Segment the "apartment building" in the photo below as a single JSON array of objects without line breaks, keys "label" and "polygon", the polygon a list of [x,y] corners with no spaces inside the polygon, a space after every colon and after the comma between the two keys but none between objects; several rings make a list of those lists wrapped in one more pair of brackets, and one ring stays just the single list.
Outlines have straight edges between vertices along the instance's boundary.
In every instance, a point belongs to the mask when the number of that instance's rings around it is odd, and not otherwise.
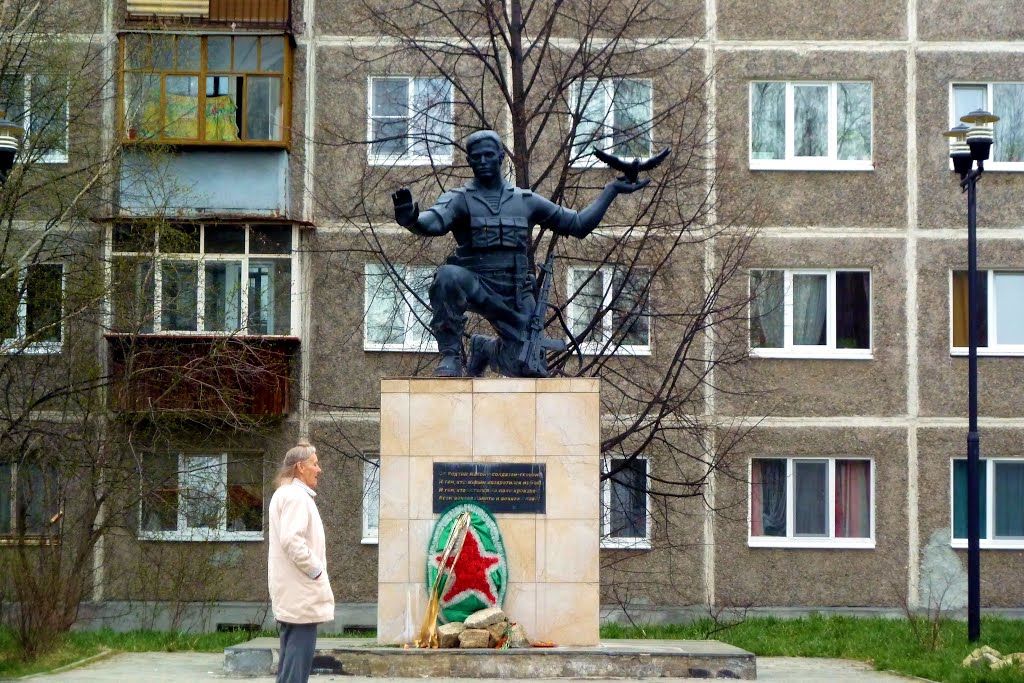
[{"label": "apartment building", "polygon": [[[621,73],[565,70],[565,118],[533,141],[545,163],[568,146],[573,184],[560,201],[580,209],[610,176],[589,162],[588,144],[639,157],[687,139],[702,161],[685,169],[695,180],[677,194],[700,226],[717,222],[753,237],[723,292],[750,303],[731,329],[693,343],[708,359],[731,337],[743,357],[714,370],[685,408],[703,421],[701,452],[687,463],[668,462],[656,444],[628,461],[613,448],[605,462],[617,474],[601,483],[603,605],[655,618],[674,618],[705,606],[888,610],[927,604],[962,575],[936,571],[963,563],[966,544],[966,209],[941,134],[969,110],[982,107],[999,114],[993,157],[980,184],[979,249],[985,294],[980,389],[983,472],[982,598],[985,608],[1020,608],[1024,595],[1024,417],[1020,410],[1024,325],[1024,231],[1015,199],[1024,193],[1024,14],[1009,0],[959,7],[930,0],[877,0],[858,4],[801,0],[684,0],[651,20],[624,21],[630,45]],[[83,5],[77,40],[103,46],[110,93],[96,126],[122,150],[115,186],[94,217],[111,290],[94,354],[114,377],[108,405],[119,415],[151,414],[138,447],[141,500],[104,539],[92,598],[97,604],[178,599],[204,604],[205,625],[265,618],[265,516],[276,460],[302,434],[318,445],[325,476],[318,502],[326,524],[340,626],[375,624],[379,379],[430,373],[434,360],[425,293],[432,270],[452,248],[446,238],[420,241],[387,222],[392,190],[410,183],[423,207],[467,177],[457,142],[483,121],[507,134],[506,108],[493,84],[460,62],[428,59],[429,53],[487,33],[483,22],[456,36],[446,17],[474,17],[481,7],[442,2],[443,17],[420,5],[301,0],[105,0]],[[611,430],[628,418],[618,378],[663,373],[679,329],[659,311],[717,281],[725,232],[683,244],[657,286],[641,286],[613,264],[575,246],[556,275],[562,295],[575,290],[564,324],[579,342],[579,372],[587,358],[614,352],[604,420]],[[531,39],[571,55],[591,14],[570,6]],[[26,531],[17,466],[0,471],[0,530]],[[708,452],[722,453],[721,466],[693,474],[688,496],[660,498],[659,482],[695,467]],[[68,138],[46,163],[73,165],[85,120],[71,115]],[[177,386],[167,365],[198,367],[190,382]],[[36,306],[21,304],[17,325],[29,329]],[[608,216],[614,226],[639,205],[626,202]],[[62,353],[60,337],[39,350],[44,355]],[[567,188],[541,177],[538,192]]]}]

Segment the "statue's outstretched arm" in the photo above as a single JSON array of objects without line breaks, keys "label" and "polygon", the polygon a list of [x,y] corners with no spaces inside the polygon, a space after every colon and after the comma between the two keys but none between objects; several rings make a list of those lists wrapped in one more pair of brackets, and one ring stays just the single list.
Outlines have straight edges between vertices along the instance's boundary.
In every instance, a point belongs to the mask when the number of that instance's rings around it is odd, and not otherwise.
[{"label": "statue's outstretched arm", "polygon": [[619,179],[608,183],[596,199],[589,205],[579,212],[559,206],[545,199],[537,197],[539,210],[534,220],[543,227],[551,229],[556,233],[580,238],[585,237],[597,228],[609,207],[619,194],[629,194],[645,187],[650,183],[649,179],[634,183]]}]

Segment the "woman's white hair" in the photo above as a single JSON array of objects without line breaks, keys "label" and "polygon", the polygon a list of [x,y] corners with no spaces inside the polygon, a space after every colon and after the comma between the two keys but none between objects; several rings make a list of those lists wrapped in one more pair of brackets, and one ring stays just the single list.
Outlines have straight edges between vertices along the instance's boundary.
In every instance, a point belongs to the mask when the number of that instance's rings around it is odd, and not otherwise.
[{"label": "woman's white hair", "polygon": [[316,449],[308,441],[303,439],[298,441],[297,445],[288,450],[285,455],[281,465],[278,470],[275,480],[277,486],[289,483],[296,475],[296,471],[298,464],[310,458],[316,453]]}]

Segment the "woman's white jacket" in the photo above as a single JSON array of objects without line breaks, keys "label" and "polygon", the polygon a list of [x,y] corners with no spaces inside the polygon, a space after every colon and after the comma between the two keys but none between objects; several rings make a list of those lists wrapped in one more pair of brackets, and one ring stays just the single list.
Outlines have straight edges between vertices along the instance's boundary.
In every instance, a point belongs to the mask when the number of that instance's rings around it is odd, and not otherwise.
[{"label": "woman's white jacket", "polygon": [[268,582],[273,612],[278,621],[297,624],[322,623],[334,620],[334,595],[328,577],[324,528],[314,500],[316,493],[296,478],[290,483],[280,486],[273,495],[269,507],[269,531]]}]

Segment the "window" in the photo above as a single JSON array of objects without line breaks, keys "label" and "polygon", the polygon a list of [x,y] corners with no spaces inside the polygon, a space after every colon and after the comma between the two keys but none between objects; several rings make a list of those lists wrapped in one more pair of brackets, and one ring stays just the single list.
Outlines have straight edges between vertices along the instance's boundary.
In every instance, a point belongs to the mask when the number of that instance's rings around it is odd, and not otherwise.
[{"label": "window", "polygon": [[291,274],[296,271],[294,245],[298,230],[288,225],[183,225],[159,227],[132,225],[115,226],[113,230],[113,309],[115,330],[131,332],[197,332],[260,335],[289,335],[294,328],[292,299],[297,291]]},{"label": "window", "polygon": [[578,344],[582,353],[594,355],[604,353],[635,355],[646,355],[650,353],[650,323],[649,298],[651,275],[650,270],[635,268],[629,269],[607,266],[599,269],[569,268],[568,305],[569,331]]},{"label": "window", "polygon": [[647,549],[651,547],[651,524],[648,470],[649,460],[643,457],[627,458],[613,458],[604,458],[602,465],[604,475],[611,475],[602,479],[602,527],[601,546],[607,548]]},{"label": "window", "polygon": [[[1024,548],[1024,459],[982,459],[979,468],[979,482],[980,492],[979,503],[981,548]],[[967,548],[967,459],[953,459],[952,464],[951,488],[952,494],[952,546]]]},{"label": "window", "polygon": [[140,538],[151,540],[209,541],[214,540],[263,540],[263,488],[262,461],[258,457],[233,453],[210,454],[149,455],[143,460],[143,486],[140,510]]},{"label": "window", "polygon": [[[1024,299],[1024,271],[984,271],[978,270],[978,352],[983,355],[1024,355],[1024,316],[1021,312],[1021,303]],[[951,352],[958,355],[968,353],[969,340],[968,313],[968,271],[953,271],[952,276],[951,307]]]},{"label": "window", "polygon": [[380,459],[376,455],[363,460],[362,477],[362,544],[376,544],[378,540],[379,510],[380,498]]},{"label": "window", "polygon": [[576,165],[591,165],[598,162],[592,155],[592,149],[597,148],[623,158],[631,157],[641,158],[650,156],[652,144],[652,86],[650,80],[625,79],[610,79],[606,80],[586,79],[573,88],[572,112],[574,121],[578,118],[573,143],[573,160]]},{"label": "window", "polygon": [[22,77],[0,78],[0,107],[8,119],[19,124],[25,129],[27,143],[23,152],[31,162],[52,163],[64,163],[68,162],[69,83],[65,77],[46,74],[33,74]]},{"label": "window", "polygon": [[368,125],[368,158],[370,164],[448,164],[452,162],[453,117],[452,84],[443,78],[393,77],[374,77],[369,80]]},{"label": "window", "polygon": [[994,125],[994,142],[990,157],[990,161],[986,162],[986,170],[1024,170],[1024,83],[974,83],[970,84],[951,84],[951,125],[960,124],[960,117],[976,109],[988,109],[1001,118]]},{"label": "window", "polygon": [[287,38],[280,35],[177,35],[132,33],[123,36],[123,98],[124,136],[126,140],[170,141],[176,143],[232,144],[251,143],[284,143],[286,134],[289,93],[288,67],[290,59]]},{"label": "window", "polygon": [[0,280],[0,333],[4,350],[31,353],[54,353],[60,351],[63,334],[63,268],[62,264],[43,263],[31,265]]},{"label": "window", "polygon": [[429,309],[429,290],[435,268],[431,266],[395,266],[389,270],[387,266],[375,263],[365,265],[364,322],[364,349],[371,351],[436,351],[436,342],[428,328],[431,315]]},{"label": "window", "polygon": [[18,462],[0,462],[0,542],[15,536],[18,540],[56,538],[60,531],[59,524],[61,517],[60,488],[56,471],[51,467],[31,459]]},{"label": "window", "polygon": [[766,170],[872,170],[872,84],[859,82],[801,82],[755,81],[750,83],[750,169]]},{"label": "window", "polygon": [[747,543],[752,547],[817,547],[874,548],[874,494],[872,461],[864,459],[814,459],[752,459],[750,479],[750,534]]},{"label": "window", "polygon": [[750,339],[751,355],[757,357],[834,358],[871,358],[871,303],[870,272],[854,270],[752,270],[750,274]]}]

